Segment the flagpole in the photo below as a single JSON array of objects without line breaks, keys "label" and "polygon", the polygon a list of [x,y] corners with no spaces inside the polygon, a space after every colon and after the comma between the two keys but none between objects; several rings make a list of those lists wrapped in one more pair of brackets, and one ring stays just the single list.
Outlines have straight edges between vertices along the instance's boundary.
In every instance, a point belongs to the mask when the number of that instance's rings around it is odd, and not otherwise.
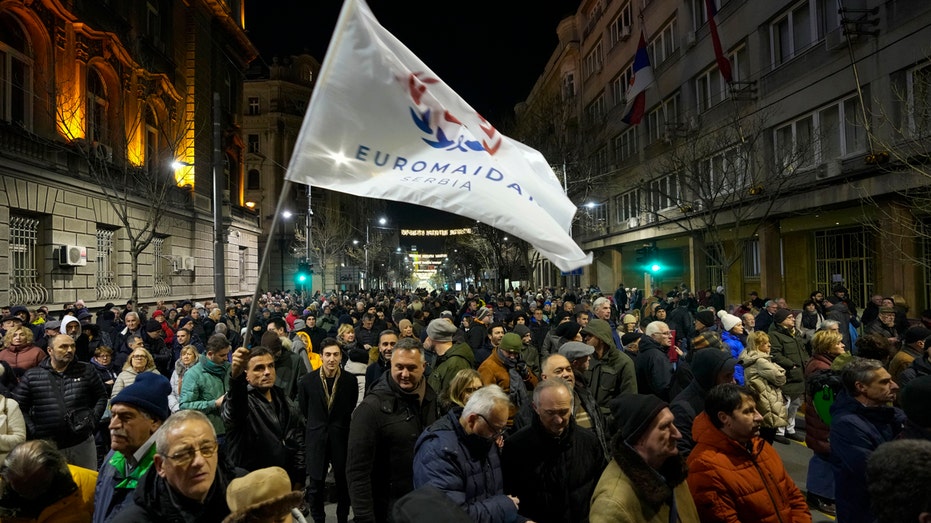
[{"label": "flagpole", "polygon": [[[279,220],[279,215],[290,189],[291,182],[285,176],[277,205],[273,214],[272,223],[268,235],[263,253],[260,261],[258,275],[264,274],[264,273],[271,249],[272,241],[271,237],[276,230]],[[256,286],[252,296],[246,327],[246,332],[243,342],[243,346],[248,346],[251,340],[253,324],[253,318],[257,316],[258,299],[260,291],[259,282],[259,278],[256,278]]]}]

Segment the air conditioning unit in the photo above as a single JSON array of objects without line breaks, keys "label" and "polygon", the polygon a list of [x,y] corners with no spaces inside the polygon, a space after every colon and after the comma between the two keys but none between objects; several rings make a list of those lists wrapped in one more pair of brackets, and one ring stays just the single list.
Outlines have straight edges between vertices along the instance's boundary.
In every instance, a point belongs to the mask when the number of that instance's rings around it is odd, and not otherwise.
[{"label": "air conditioning unit", "polygon": [[97,142],[92,143],[91,151],[92,155],[99,160],[106,161],[112,161],[113,155],[112,149],[110,146]]},{"label": "air conditioning unit", "polygon": [[195,263],[195,258],[191,256],[183,258],[183,270],[190,271],[194,271],[196,266]]},{"label": "air conditioning unit", "polygon": [[697,39],[696,34],[694,31],[690,31],[687,33],[686,40],[686,44],[687,48],[690,48],[696,45]]},{"label": "air conditioning unit", "polygon": [[639,227],[640,223],[640,219],[635,216],[633,216],[628,219],[628,228],[634,228]]},{"label": "air conditioning unit", "polygon": [[630,26],[622,26],[620,30],[619,36],[619,40],[622,41],[626,41],[630,38],[631,34],[631,30]]},{"label": "air conditioning unit", "polygon": [[83,246],[68,245],[64,245],[59,248],[59,266],[87,266],[87,248]]}]

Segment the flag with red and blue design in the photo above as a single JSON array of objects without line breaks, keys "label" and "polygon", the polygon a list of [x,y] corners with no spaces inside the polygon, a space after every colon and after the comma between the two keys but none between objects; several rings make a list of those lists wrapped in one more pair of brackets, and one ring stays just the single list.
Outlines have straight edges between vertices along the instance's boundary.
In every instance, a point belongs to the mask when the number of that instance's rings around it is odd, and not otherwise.
[{"label": "flag with red and blue design", "polygon": [[642,31],[633,65],[633,72],[626,95],[628,103],[622,121],[632,126],[641,123],[645,110],[645,98],[646,90],[654,81],[654,75],[646,48],[646,41]]}]

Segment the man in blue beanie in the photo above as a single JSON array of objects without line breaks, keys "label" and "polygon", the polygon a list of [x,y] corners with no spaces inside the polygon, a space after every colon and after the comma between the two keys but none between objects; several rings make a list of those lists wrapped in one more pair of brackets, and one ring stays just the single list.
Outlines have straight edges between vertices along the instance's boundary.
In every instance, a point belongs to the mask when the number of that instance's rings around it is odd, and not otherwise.
[{"label": "man in blue beanie", "polygon": [[140,373],[133,384],[121,390],[111,401],[111,420],[109,426],[111,438],[111,452],[105,457],[98,475],[95,493],[93,523],[109,521],[125,506],[132,503],[132,495],[138,483],[151,467],[156,451],[154,434],[170,414],[167,400],[172,388],[167,378],[155,373]]}]

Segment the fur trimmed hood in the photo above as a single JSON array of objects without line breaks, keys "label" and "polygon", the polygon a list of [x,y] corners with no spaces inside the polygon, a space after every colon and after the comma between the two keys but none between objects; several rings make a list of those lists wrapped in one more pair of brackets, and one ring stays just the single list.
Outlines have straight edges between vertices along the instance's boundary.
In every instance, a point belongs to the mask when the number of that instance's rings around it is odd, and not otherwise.
[{"label": "fur trimmed hood", "polygon": [[660,470],[656,470],[650,467],[632,447],[622,443],[619,447],[616,447],[613,457],[625,474],[630,478],[632,486],[644,507],[649,507],[655,511],[672,500],[674,488],[686,480],[688,473],[688,468],[684,459],[679,454],[666,460]]}]

